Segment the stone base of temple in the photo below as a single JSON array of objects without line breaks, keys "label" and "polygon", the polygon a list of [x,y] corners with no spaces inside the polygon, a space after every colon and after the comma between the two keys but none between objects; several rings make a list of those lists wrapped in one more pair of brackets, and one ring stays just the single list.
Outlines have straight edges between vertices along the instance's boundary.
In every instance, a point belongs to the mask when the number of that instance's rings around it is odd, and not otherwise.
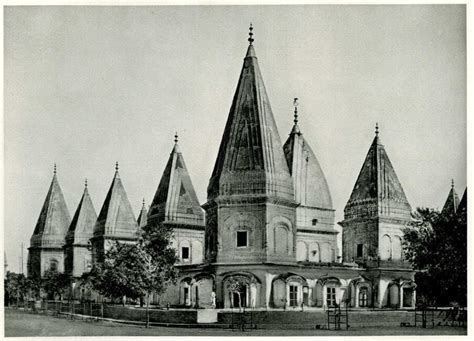
[{"label": "stone base of temple", "polygon": [[153,297],[156,304],[195,308],[224,308],[284,309],[293,310],[306,308],[325,309],[338,306],[365,309],[376,308],[408,309],[415,307],[416,297],[416,286],[414,282],[414,271],[409,269],[363,268],[350,264],[333,263],[295,264],[252,263],[242,264],[215,264],[180,266],[181,275],[176,285],[170,286],[166,292],[158,297]]}]

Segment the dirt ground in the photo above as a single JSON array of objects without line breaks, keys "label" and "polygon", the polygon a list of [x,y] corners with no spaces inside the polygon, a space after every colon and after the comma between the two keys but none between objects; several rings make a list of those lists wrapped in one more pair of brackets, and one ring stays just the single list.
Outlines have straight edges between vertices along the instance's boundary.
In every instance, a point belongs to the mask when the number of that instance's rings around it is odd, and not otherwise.
[{"label": "dirt ground", "polygon": [[205,328],[146,327],[121,324],[103,321],[97,322],[91,322],[80,320],[71,320],[50,316],[30,314],[20,311],[5,309],[5,337],[46,336],[364,336],[387,335],[467,335],[467,328],[453,327],[437,327],[430,329],[397,327],[391,328],[362,328],[337,331],[319,330],[268,330],[260,329],[244,332],[227,329]]}]

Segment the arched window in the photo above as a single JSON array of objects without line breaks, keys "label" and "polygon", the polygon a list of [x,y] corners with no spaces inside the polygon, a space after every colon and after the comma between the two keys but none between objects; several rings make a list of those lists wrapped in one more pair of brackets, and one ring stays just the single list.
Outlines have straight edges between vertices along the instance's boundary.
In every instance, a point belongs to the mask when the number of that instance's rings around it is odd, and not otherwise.
[{"label": "arched window", "polygon": [[51,259],[49,265],[49,270],[55,272],[59,271],[58,270],[58,261],[55,259]]},{"label": "arched window", "polygon": [[395,236],[393,237],[392,246],[392,258],[395,260],[401,260],[402,258],[402,252],[401,239],[399,236]]},{"label": "arched window", "polygon": [[387,260],[391,259],[392,256],[391,251],[392,243],[391,239],[388,235],[384,235],[381,240],[380,251],[380,258],[383,260]]},{"label": "arched window", "polygon": [[361,287],[359,291],[359,298],[358,296],[359,302],[359,307],[367,307],[368,303],[368,291],[367,287]]}]

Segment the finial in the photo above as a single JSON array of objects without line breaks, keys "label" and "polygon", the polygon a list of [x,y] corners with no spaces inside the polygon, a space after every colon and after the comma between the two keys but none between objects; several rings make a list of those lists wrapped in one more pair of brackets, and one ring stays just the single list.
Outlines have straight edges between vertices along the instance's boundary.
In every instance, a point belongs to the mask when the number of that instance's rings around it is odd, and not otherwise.
[{"label": "finial", "polygon": [[85,187],[87,190],[88,185],[87,178],[85,178]]},{"label": "finial", "polygon": [[57,173],[57,167],[55,162],[54,165],[53,174],[56,175]]},{"label": "finial", "polygon": [[116,162],[115,169],[118,173],[119,167],[118,161],[116,161]]},{"label": "finial", "polygon": [[174,142],[177,143],[178,143],[178,134],[176,131],[174,137]]},{"label": "finial", "polygon": [[451,186],[454,190],[454,179],[451,179]]},{"label": "finial", "polygon": [[294,124],[296,125],[298,122],[298,113],[297,106],[299,105],[298,100],[298,98],[294,98],[294,103],[293,101],[294,109]]},{"label": "finial", "polygon": [[143,198],[142,203],[142,207],[145,208],[145,198]]},{"label": "finial", "polygon": [[377,121],[375,128],[375,133],[377,137],[379,134],[379,128],[378,123]]},{"label": "finial", "polygon": [[252,45],[253,41],[254,41],[253,36],[253,32],[252,34],[253,28],[252,23],[250,23],[249,32],[249,36],[248,40],[250,45]]}]

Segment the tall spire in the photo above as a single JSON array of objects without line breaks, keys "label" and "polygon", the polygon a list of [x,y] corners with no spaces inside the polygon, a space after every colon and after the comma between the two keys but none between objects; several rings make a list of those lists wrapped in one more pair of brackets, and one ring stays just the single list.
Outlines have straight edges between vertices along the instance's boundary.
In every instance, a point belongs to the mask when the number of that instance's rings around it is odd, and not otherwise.
[{"label": "tall spire", "polygon": [[61,189],[57,177],[55,164],[53,177],[39,217],[31,240],[31,245],[40,245],[42,242],[60,245],[64,244],[64,237],[69,226],[70,222],[70,215]]},{"label": "tall spire", "polygon": [[136,233],[138,226],[132,209],[122,182],[118,174],[118,163],[117,161],[115,175],[99,214],[94,230],[94,237],[99,236],[109,237],[118,239],[131,240],[136,239]]},{"label": "tall spire", "polygon": [[349,200],[344,208],[345,219],[350,219],[360,217],[364,215],[376,217],[381,215],[386,216],[397,216],[402,219],[409,219],[411,212],[411,207],[408,202],[406,196],[385,149],[380,140],[379,135],[378,124],[376,124],[375,135],[353,189]]},{"label": "tall spire", "polygon": [[175,144],[172,150],[154,197],[150,206],[148,214],[148,223],[155,225],[156,224],[163,221],[181,224],[204,225],[204,216],[197,197],[182,154],[178,147],[176,133],[175,138]]},{"label": "tall spire", "polygon": [[141,211],[140,212],[137,221],[139,229],[139,235],[141,235],[142,230],[147,224],[147,216],[148,214],[145,203],[145,198],[143,198]]},{"label": "tall spire", "polygon": [[447,214],[454,214],[458,211],[457,210],[459,203],[459,199],[458,195],[455,190],[454,184],[454,180],[452,178],[451,180],[451,188],[449,193],[442,210],[442,213]]},{"label": "tall spire", "polygon": [[[250,44],[247,51],[221,142],[217,158],[208,188],[208,198],[212,199],[220,195],[263,194],[293,200],[293,185],[283,151],[282,145],[258,63],[253,44]],[[251,29],[249,35],[249,42],[253,43],[253,34]]]},{"label": "tall spire", "polygon": [[298,98],[294,98],[293,102],[294,110],[294,125],[290,133],[288,138],[283,147],[288,167],[293,180],[294,188],[294,197],[296,202],[306,207],[314,207],[332,210],[332,201],[328,185],[325,176],[316,156],[307,142],[301,134],[298,124]]}]

